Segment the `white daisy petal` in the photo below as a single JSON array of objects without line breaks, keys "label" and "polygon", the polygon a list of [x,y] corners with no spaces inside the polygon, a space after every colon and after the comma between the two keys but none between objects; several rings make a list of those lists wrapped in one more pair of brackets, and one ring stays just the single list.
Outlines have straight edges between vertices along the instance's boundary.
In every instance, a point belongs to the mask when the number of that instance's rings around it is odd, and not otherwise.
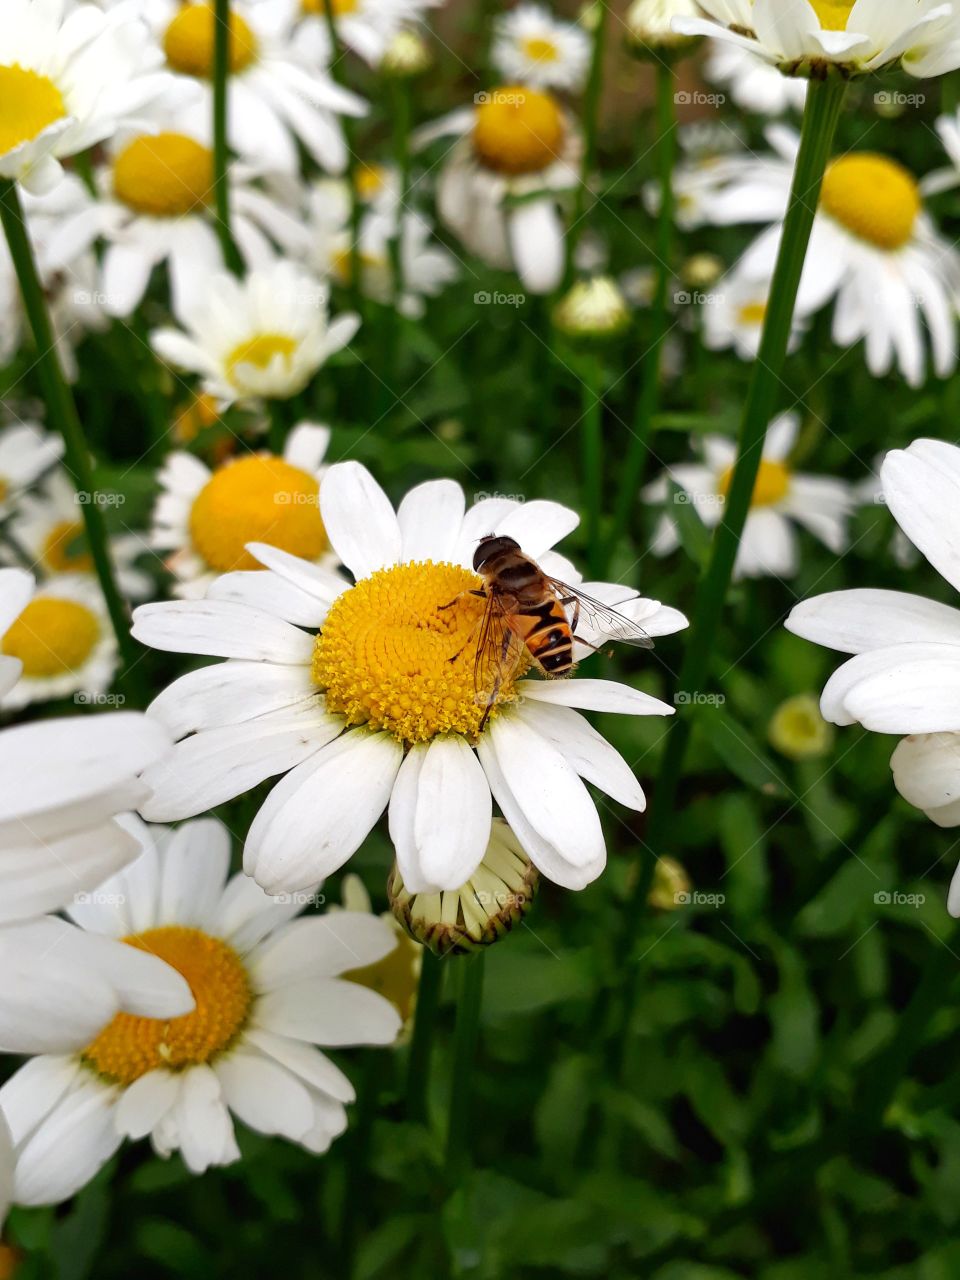
[{"label": "white daisy petal", "polygon": [[342,562],[358,580],[384,567],[398,563],[402,552],[401,531],[393,508],[385,494],[366,468],[355,462],[346,462],[333,465],[323,478],[320,492],[321,514],[331,544]]},{"label": "white daisy petal", "polygon": [[176,601],[141,606],[134,611],[133,635],[143,643],[165,651],[278,663],[307,665],[311,660],[314,642],[313,637],[287,623],[244,605],[219,601]]},{"label": "white daisy petal", "polygon": [[380,1045],[393,1043],[400,1029],[400,1018],[392,1004],[371,990],[341,979],[316,979],[288,985],[264,996],[257,1006],[256,1022],[259,1027],[275,1034],[323,1046],[354,1044]]}]

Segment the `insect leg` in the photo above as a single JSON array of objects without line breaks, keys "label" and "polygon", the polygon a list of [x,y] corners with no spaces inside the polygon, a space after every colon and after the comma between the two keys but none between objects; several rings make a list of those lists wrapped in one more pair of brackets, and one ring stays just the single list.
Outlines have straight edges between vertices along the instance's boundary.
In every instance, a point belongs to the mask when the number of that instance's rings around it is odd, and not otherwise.
[{"label": "insect leg", "polygon": [[470,589],[459,593],[453,600],[443,605],[437,606],[438,611],[446,610],[452,607],[456,604],[466,595],[472,595],[481,598],[487,598],[485,590],[479,589]]},{"label": "insect leg", "polygon": [[502,683],[502,672],[508,656],[513,640],[513,635],[510,629],[506,627],[501,645],[500,659],[495,679],[478,730],[478,734],[483,731],[493,705],[494,705]]}]

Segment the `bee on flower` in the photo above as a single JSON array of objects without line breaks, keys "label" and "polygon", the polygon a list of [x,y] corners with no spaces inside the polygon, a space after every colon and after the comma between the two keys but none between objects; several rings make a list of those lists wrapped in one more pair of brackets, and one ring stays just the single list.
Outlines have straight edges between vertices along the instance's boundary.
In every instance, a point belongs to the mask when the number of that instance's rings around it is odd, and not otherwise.
[{"label": "bee on flower", "polygon": [[[578,524],[577,514],[555,502],[485,498],[466,511],[463,491],[451,481],[428,482],[409,492],[396,512],[380,487],[359,463],[339,463],[328,469],[320,488],[320,514],[331,546],[354,582],[261,543],[247,547],[265,570],[229,576],[229,593],[215,583],[204,601],[151,604],[135,611],[134,635],[155,648],[229,659],[179,678],[150,708],[180,741],[169,759],[147,779],[156,790],[143,815],[157,821],[198,814],[275,776],[283,775],[251,824],[245,847],[245,869],[270,893],[313,886],[348,861],[389,806],[389,826],[402,880],[410,893],[461,888],[481,864],[489,842],[493,799],[539,872],[569,888],[581,888],[601,874],[606,859],[600,820],[583,778],[637,811],[645,806],[643,792],[623,758],[591,727],[575,708],[667,716],[673,709],[645,693],[605,679],[542,680],[525,677],[535,657],[541,669],[569,675],[572,662],[619,636],[648,639],[684,628],[684,616],[619,584],[582,582],[574,566],[551,548]],[[555,574],[568,588],[544,598],[542,615],[511,623],[498,608],[481,634],[491,595],[476,565],[482,546],[489,561],[504,553],[530,587],[538,575]]]}]

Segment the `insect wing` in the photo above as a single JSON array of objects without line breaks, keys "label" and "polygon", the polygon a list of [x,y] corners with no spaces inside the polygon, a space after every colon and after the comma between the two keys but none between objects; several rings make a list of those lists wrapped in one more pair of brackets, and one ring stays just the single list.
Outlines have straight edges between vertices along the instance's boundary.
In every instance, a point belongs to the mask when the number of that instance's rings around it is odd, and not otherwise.
[{"label": "insect wing", "polygon": [[508,616],[501,599],[496,593],[490,593],[488,598],[477,647],[474,671],[475,694],[478,705],[488,708],[493,704],[503,682],[512,675],[521,656],[522,644],[509,624]]},{"label": "insect wing", "polygon": [[[575,619],[579,615],[574,631],[575,638],[582,639],[581,630],[588,629],[596,633],[602,641],[612,640],[646,649],[653,649],[654,642],[641,626],[616,609],[601,602],[574,587],[555,579],[551,579],[551,587],[557,592],[564,604],[573,603]],[[583,619],[587,621],[587,628],[583,628]]]}]

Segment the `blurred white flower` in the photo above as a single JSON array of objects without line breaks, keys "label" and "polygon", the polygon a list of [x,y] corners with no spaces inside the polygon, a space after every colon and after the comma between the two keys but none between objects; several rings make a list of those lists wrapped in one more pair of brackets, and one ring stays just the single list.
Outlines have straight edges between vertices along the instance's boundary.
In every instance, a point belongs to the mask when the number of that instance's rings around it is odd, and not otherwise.
[{"label": "blurred white flower", "polygon": [[46,431],[36,423],[21,422],[7,426],[0,431],[0,517],[8,516],[23,493],[61,459],[64,449],[62,438]]},{"label": "blurred white flower", "polygon": [[587,33],[578,25],[557,19],[547,8],[535,3],[521,3],[507,13],[498,15],[494,23],[491,56],[496,71],[507,80],[537,88],[549,88],[574,93],[582,89],[590,63],[591,41]]},{"label": "blurred white flower", "polygon": [[[438,6],[443,0],[334,0],[332,5],[338,40],[372,66],[377,66],[402,28],[421,19],[427,10]],[[325,66],[330,61],[330,44],[325,11],[325,0],[299,0],[303,16],[297,35],[298,46],[315,62]]]},{"label": "blurred white flower", "polygon": [[791,110],[802,111],[806,99],[807,81],[784,76],[766,60],[741,45],[721,40],[709,40],[708,55],[704,64],[704,74],[711,84],[727,89],[733,102],[746,111],[768,116],[780,116]]}]

